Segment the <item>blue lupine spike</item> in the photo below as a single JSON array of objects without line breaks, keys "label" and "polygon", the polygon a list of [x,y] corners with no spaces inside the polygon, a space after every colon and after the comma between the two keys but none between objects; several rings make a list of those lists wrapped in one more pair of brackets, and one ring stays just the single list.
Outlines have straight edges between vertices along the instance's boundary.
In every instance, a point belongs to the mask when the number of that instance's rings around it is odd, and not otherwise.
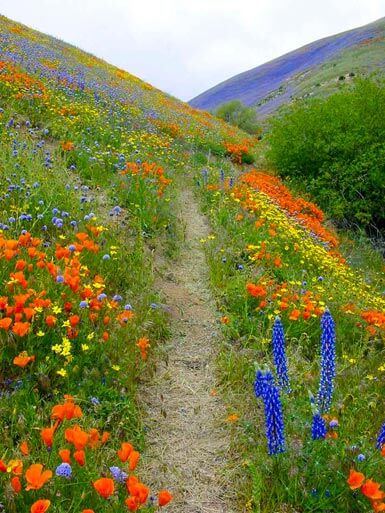
[{"label": "blue lupine spike", "polygon": [[384,422],[381,428],[376,444],[376,448],[381,449],[382,447],[385,443],[385,422]]},{"label": "blue lupine spike", "polygon": [[313,440],[317,440],[324,439],[326,435],[327,431],[327,427],[325,422],[321,415],[320,415],[319,412],[315,413],[313,417],[312,428],[311,432]]},{"label": "blue lupine spike", "polygon": [[287,365],[285,336],[283,326],[281,320],[277,317],[274,323],[273,329],[272,340],[274,362],[276,370],[278,388],[288,393],[291,391]]},{"label": "blue lupine spike", "polygon": [[328,413],[330,409],[334,387],[335,369],[335,360],[336,356],[335,351],[335,323],[330,313],[327,309],[322,317],[321,322],[322,333],[321,338],[321,366],[320,381],[317,399],[317,406],[320,414]]},{"label": "blue lupine spike", "polygon": [[278,388],[274,384],[274,379],[272,373],[269,371],[265,372],[257,371],[254,387],[256,396],[262,398],[264,403],[265,422],[267,443],[268,443],[268,451],[269,455],[274,455],[280,453],[285,452],[285,444],[284,425],[282,407]]}]

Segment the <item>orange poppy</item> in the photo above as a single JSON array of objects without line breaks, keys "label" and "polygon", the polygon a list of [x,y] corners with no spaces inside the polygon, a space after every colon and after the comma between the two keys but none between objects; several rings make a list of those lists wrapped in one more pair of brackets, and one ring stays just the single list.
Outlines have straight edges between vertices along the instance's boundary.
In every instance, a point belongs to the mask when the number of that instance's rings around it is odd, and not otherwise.
[{"label": "orange poppy", "polygon": [[121,445],[121,450],[120,448],[117,452],[117,454],[119,458],[122,462],[126,462],[133,450],[133,446],[130,443],[124,442]]},{"label": "orange poppy", "polygon": [[13,333],[21,337],[25,336],[29,331],[30,329],[30,323],[28,322],[15,322],[12,329]]},{"label": "orange poppy", "polygon": [[128,459],[129,463],[129,469],[130,471],[134,471],[139,461],[140,457],[140,453],[137,451],[132,451]]},{"label": "orange poppy", "polygon": [[60,450],[59,451],[59,455],[63,463],[67,463],[70,464],[70,458],[71,454],[69,449],[62,449]]},{"label": "orange poppy", "polygon": [[172,499],[173,498],[172,494],[168,491],[167,490],[163,490],[159,492],[158,497],[158,503],[160,507],[164,506],[169,503]]},{"label": "orange poppy", "polygon": [[347,483],[352,490],[357,489],[361,487],[365,479],[365,477],[363,473],[355,471],[354,469],[350,469],[349,479],[348,477]]},{"label": "orange poppy", "polygon": [[74,403],[73,397],[65,394],[65,402],[62,404],[56,405],[52,408],[51,417],[60,421],[62,421],[65,419],[70,420],[73,418],[78,418],[82,416],[82,411],[80,407]]},{"label": "orange poppy", "polygon": [[43,471],[43,464],[32,464],[27,470],[25,474],[25,478],[28,484],[27,485],[26,490],[37,490],[41,488],[47,481],[51,479],[52,475],[52,470],[47,470]]},{"label": "orange poppy", "polygon": [[369,478],[361,487],[361,492],[367,497],[372,500],[380,500],[384,498],[385,497],[385,493],[384,492],[380,490],[380,484],[370,479]]},{"label": "orange poppy", "polygon": [[82,450],[87,445],[89,438],[88,434],[84,431],[83,431],[79,425],[76,425],[72,428],[66,429],[65,433],[65,437],[66,441],[73,444],[76,450]]},{"label": "orange poppy", "polygon": [[48,509],[50,506],[51,502],[48,500],[41,499],[37,501],[31,506],[31,513],[45,513]]},{"label": "orange poppy", "polygon": [[106,498],[110,497],[114,492],[114,483],[113,479],[109,478],[101,478],[96,481],[92,484],[97,492],[101,497]]},{"label": "orange poppy", "polygon": [[94,510],[90,509],[86,509],[81,512],[83,513],[95,513]]},{"label": "orange poppy", "polygon": [[53,438],[55,430],[55,428],[54,427],[51,427],[47,428],[43,428],[40,432],[41,437],[44,443],[48,448],[52,447],[53,443]]},{"label": "orange poppy", "polygon": [[7,467],[3,461],[3,460],[0,459],[0,472],[4,472],[3,473],[7,472]]},{"label": "orange poppy", "polygon": [[380,502],[374,501],[372,503],[373,510],[377,513],[377,512],[381,512],[385,511],[385,504],[384,502]]},{"label": "orange poppy", "polygon": [[29,356],[25,353],[27,352],[23,352],[21,353],[13,359],[13,364],[17,366],[22,368],[26,367],[29,363],[35,361],[35,356]]},{"label": "orange poppy", "polygon": [[81,466],[84,466],[85,464],[85,454],[84,450],[79,450],[75,451],[73,456],[74,456],[75,461]]},{"label": "orange poppy", "polygon": [[129,510],[130,511],[137,511],[139,504],[137,498],[133,496],[129,497],[125,500],[126,507],[127,506]]},{"label": "orange poppy", "polygon": [[110,436],[110,433],[108,432],[103,432],[101,439],[101,443],[104,444],[107,442]]},{"label": "orange poppy", "polygon": [[15,475],[22,475],[23,469],[23,463],[21,460],[17,459],[15,460],[10,460],[8,464],[7,471],[9,471],[9,470]]},{"label": "orange poppy", "polygon": [[28,456],[29,454],[29,449],[27,441],[23,441],[20,445],[20,449],[22,453],[24,456]]},{"label": "orange poppy", "polygon": [[1,319],[0,320],[0,328],[3,329],[8,330],[10,327],[12,323],[12,319],[9,317],[5,317]]},{"label": "orange poppy", "polygon": [[20,479],[18,476],[14,476],[11,480],[11,486],[13,490],[16,494],[20,492],[22,488],[21,481],[20,483]]},{"label": "orange poppy", "polygon": [[246,289],[249,294],[253,297],[262,297],[266,295],[266,290],[263,286],[259,285],[251,284],[253,283],[249,283],[246,285]]}]

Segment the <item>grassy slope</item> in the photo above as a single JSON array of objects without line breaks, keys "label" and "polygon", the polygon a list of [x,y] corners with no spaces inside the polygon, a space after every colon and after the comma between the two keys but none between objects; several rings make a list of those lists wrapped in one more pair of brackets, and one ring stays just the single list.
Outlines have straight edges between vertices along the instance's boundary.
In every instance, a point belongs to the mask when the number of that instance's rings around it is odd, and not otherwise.
[{"label": "grassy slope", "polygon": [[[51,500],[50,511],[121,511],[129,494],[122,485],[117,485],[113,500],[107,501],[93,489],[92,482],[102,477],[112,478],[108,466],[128,466],[116,452],[123,441],[130,441],[138,448],[143,448],[143,433],[137,407],[136,386],[157,344],[168,335],[167,318],[153,284],[154,246],[170,258],[177,251],[179,230],[174,221],[174,177],[181,174],[192,158],[198,161],[209,151],[222,156],[237,144],[253,145],[248,136],[164,94],[129,74],[62,42],[0,17],[0,202],[0,286],[1,306],[0,349],[0,423],[2,435],[0,443],[0,497],[8,512],[26,513],[37,499]],[[54,476],[42,487],[26,492],[26,471],[32,463],[40,463],[54,472],[60,461],[58,451],[63,448],[85,450],[86,465],[80,466],[72,460],[72,480]],[[82,410],[75,409],[71,399],[51,417],[52,405],[65,404],[63,394],[71,394]],[[83,431],[72,440],[66,428],[79,423]],[[101,444],[102,431],[110,432],[109,442]],[[129,490],[132,496],[139,492],[136,488]]]},{"label": "grassy slope", "polygon": [[203,93],[190,101],[191,105],[209,110],[215,109],[221,103],[237,98],[248,105],[255,105],[261,118],[271,114],[284,103],[307,96],[321,96],[336,90],[342,84],[338,77],[345,76],[349,80],[348,74],[353,73],[360,76],[364,76],[375,71],[381,72],[384,65],[384,20],[382,19],[371,24],[321,40],[317,41],[263,65],[233,77]]}]

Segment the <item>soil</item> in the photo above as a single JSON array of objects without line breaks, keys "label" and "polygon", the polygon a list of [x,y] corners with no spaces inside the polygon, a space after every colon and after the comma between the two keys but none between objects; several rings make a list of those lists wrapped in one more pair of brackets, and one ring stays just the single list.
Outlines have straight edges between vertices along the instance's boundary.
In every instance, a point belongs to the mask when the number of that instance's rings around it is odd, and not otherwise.
[{"label": "soil", "polygon": [[180,221],[185,227],[185,239],[176,262],[166,263],[159,273],[158,285],[170,314],[171,336],[164,346],[161,361],[157,362],[155,373],[150,382],[145,384],[139,396],[144,398],[145,421],[148,447],[140,474],[154,491],[167,487],[172,493],[175,499],[164,509],[171,513],[233,513],[231,488],[229,484],[226,469],[230,455],[230,438],[226,408],[217,392],[218,380],[216,368],[216,358],[220,347],[219,316],[208,284],[208,270],[203,245],[200,241],[209,235],[209,227],[205,216],[200,213],[195,199],[190,189],[183,189],[180,194]]}]

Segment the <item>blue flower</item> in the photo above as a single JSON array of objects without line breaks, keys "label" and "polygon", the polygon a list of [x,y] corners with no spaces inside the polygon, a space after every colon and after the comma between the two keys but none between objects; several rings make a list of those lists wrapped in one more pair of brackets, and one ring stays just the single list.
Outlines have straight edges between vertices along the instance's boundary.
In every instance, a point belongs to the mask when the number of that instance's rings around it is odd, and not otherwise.
[{"label": "blue flower", "polygon": [[311,434],[313,440],[317,440],[324,439],[326,435],[327,431],[326,423],[325,422],[321,415],[318,412],[314,414],[313,418]]},{"label": "blue flower", "polygon": [[65,479],[70,479],[72,475],[72,469],[70,464],[66,463],[62,463],[56,468],[55,472],[56,476],[63,477],[67,478]]},{"label": "blue flower", "polygon": [[320,413],[324,414],[329,412],[331,406],[332,396],[334,388],[335,368],[335,361],[336,357],[335,348],[335,326],[334,321],[329,311],[327,309],[322,317],[321,322],[322,335],[321,336],[321,371],[319,388],[317,398],[317,405]]},{"label": "blue flower", "polygon": [[357,460],[360,461],[360,462],[365,460],[366,458],[364,454],[361,453],[357,455]]},{"label": "blue flower", "polygon": [[83,300],[83,301],[80,302],[79,305],[80,308],[88,308],[88,302]]},{"label": "blue flower", "polygon": [[104,254],[106,255],[103,255],[102,259],[103,261],[107,261],[111,259],[110,255],[108,254]]},{"label": "blue flower", "polygon": [[126,473],[121,469],[119,467],[113,466],[111,467],[109,467],[109,469],[111,473],[114,480],[122,484],[125,483],[128,477],[127,473]]},{"label": "blue flower", "polygon": [[274,323],[273,329],[272,340],[273,352],[278,384],[278,388],[288,393],[291,391],[290,387],[290,383],[288,373],[286,353],[285,345],[285,337],[283,327],[281,322],[279,318],[277,317]]},{"label": "blue flower", "polygon": [[254,389],[257,397],[261,397],[264,403],[265,423],[266,435],[268,446],[268,451],[269,455],[273,455],[285,452],[285,444],[284,425],[282,407],[278,388],[274,384],[273,374],[269,371],[264,372],[260,371],[257,371]]},{"label": "blue flower", "polygon": [[91,399],[90,400],[93,405],[96,405],[94,406],[100,405],[100,402],[98,398],[96,397],[91,397]]}]

